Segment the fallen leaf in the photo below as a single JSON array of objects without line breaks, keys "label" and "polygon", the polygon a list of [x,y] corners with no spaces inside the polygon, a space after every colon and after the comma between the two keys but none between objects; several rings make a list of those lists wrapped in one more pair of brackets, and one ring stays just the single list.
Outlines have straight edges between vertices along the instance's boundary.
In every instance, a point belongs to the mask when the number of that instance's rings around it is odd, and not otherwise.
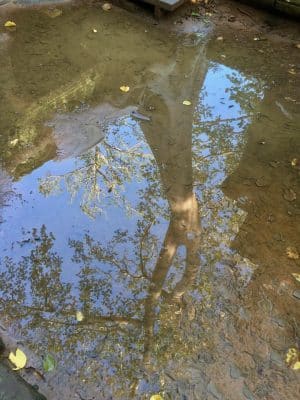
[{"label": "fallen leaf", "polygon": [[296,99],[294,99],[290,97],[286,96],[288,97],[285,97],[285,100],[288,101],[292,102],[296,102]]},{"label": "fallen leaf", "polygon": [[53,371],[56,367],[57,364],[55,359],[51,354],[47,354],[44,359],[43,362],[43,368],[45,372],[49,372]]},{"label": "fallen leaf", "polygon": [[219,38],[218,36],[216,40],[219,41],[223,41],[223,36],[219,36]]},{"label": "fallen leaf", "polygon": [[188,106],[192,105],[190,104],[192,103],[188,100],[184,100],[182,104]]},{"label": "fallen leaf", "polygon": [[292,275],[299,283],[300,281],[300,274],[298,273],[292,273]]},{"label": "fallen leaf", "polygon": [[76,311],[76,320],[79,322],[83,321],[84,317],[83,313],[80,311]]},{"label": "fallen leaf", "polygon": [[300,370],[300,361],[297,361],[292,367],[293,370]]},{"label": "fallen leaf", "polygon": [[10,145],[13,146],[15,146],[18,142],[18,138],[15,139],[11,141],[10,140]]},{"label": "fallen leaf", "polygon": [[108,11],[112,9],[112,5],[109,3],[105,3],[102,5],[102,9],[105,11]]},{"label": "fallen leaf", "polygon": [[121,86],[120,89],[121,91],[126,93],[129,92],[130,88],[129,86]]},{"label": "fallen leaf", "polygon": [[296,348],[291,348],[287,351],[286,358],[286,363],[290,364],[291,362],[295,361],[295,358],[296,360],[298,356],[298,352]]},{"label": "fallen leaf", "polygon": [[294,260],[298,260],[299,258],[299,254],[296,248],[290,246],[286,248],[286,254],[288,258]]},{"label": "fallen leaf", "polygon": [[93,33],[97,33],[97,29],[93,29],[93,31],[92,29]]},{"label": "fallen leaf", "polygon": [[16,23],[12,21],[9,21],[9,20],[5,22],[4,26],[8,28],[15,27],[16,27]]},{"label": "fallen leaf", "polygon": [[284,199],[290,202],[291,202],[297,199],[296,193],[292,190],[294,189],[287,188],[289,189],[285,189],[283,195]]},{"label": "fallen leaf", "polygon": [[150,397],[150,400],[163,400],[163,397],[161,395],[157,394],[153,395]]},{"label": "fallen leaf", "polygon": [[13,370],[19,370],[25,367],[27,360],[27,358],[23,351],[18,348],[17,347],[16,353],[10,352],[8,359],[14,364],[16,368],[13,368]]},{"label": "fallen leaf", "polygon": [[299,162],[297,158],[293,158],[291,161],[291,166],[296,167],[297,166]]}]

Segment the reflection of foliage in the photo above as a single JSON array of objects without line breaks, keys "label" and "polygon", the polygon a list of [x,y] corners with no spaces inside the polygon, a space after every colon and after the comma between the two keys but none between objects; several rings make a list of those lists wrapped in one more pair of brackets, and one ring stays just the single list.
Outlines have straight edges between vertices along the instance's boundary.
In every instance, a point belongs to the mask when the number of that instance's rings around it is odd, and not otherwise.
[{"label": "reflection of foliage", "polygon": [[53,246],[55,238],[52,234],[47,235],[45,226],[42,226],[39,234],[33,229],[31,243],[33,244],[37,243],[28,256],[24,256],[18,264],[14,263],[12,259],[6,257],[3,261],[1,270],[5,271],[0,273],[1,283],[1,302],[14,309],[17,314],[19,314],[17,310],[22,309],[29,302],[30,305],[28,313],[29,315],[33,309],[47,311],[58,311],[65,307],[71,299],[70,295],[70,285],[61,283],[62,262],[62,258],[51,250]]},{"label": "reflection of foliage", "polygon": [[[133,124],[127,126],[124,119],[120,125],[114,126],[109,128],[105,139],[93,149],[79,157],[73,170],[62,175],[51,175],[42,180],[40,184],[40,192],[47,196],[51,194],[58,193],[62,190],[62,182],[66,185],[67,191],[71,194],[71,198],[81,195],[81,210],[91,217],[95,217],[99,213],[103,212],[103,208],[102,204],[105,204],[105,199],[119,205],[126,206],[129,211],[130,207],[123,194],[125,188],[125,184],[134,181],[140,181],[142,171],[149,171],[151,156],[138,140],[138,136],[137,127]],[[130,140],[128,140],[128,131],[130,131]]]},{"label": "reflection of foliage", "polygon": [[[72,261],[64,260],[54,252],[54,237],[43,228],[33,250],[17,264],[8,259],[4,260],[0,286],[4,301],[1,306],[5,311],[10,307],[17,307],[16,315],[26,316],[25,326],[34,338],[36,347],[41,346],[63,358],[65,370],[76,362],[78,380],[93,384],[101,379],[102,398],[133,398],[139,389],[139,383],[150,383],[159,388],[163,388],[160,378],[165,367],[177,361],[182,365],[193,355],[202,350],[202,338],[205,338],[205,346],[212,346],[207,321],[210,312],[217,309],[211,282],[214,267],[231,256],[229,245],[244,217],[236,205],[227,201],[217,186],[236,165],[243,142],[238,133],[249,124],[249,116],[233,121],[194,121],[193,136],[189,126],[158,139],[154,136],[152,150],[155,158],[150,157],[147,145],[132,128],[122,127],[117,132],[110,130],[105,141],[80,158],[75,169],[62,176],[47,177],[41,184],[41,191],[46,195],[58,191],[63,181],[73,197],[82,193],[81,210],[92,216],[104,208],[105,200],[112,198],[119,204],[125,201],[121,189],[133,182],[142,181],[136,196],[134,207],[138,215],[134,230],[120,229],[101,242],[86,233],[76,240],[69,238],[69,246],[73,251]],[[63,263],[77,267],[71,283],[63,283],[61,275]],[[174,142],[167,155],[155,150],[155,140],[161,140],[164,149],[171,138]],[[206,118],[213,118],[212,110],[202,103]],[[75,318],[76,310],[82,310],[84,319],[78,323]],[[177,153],[181,156],[181,164],[177,165]],[[160,165],[161,178],[154,160]],[[165,196],[160,192],[163,185],[166,189]],[[152,136],[145,128],[145,138]],[[33,329],[39,326],[39,334]]]}]

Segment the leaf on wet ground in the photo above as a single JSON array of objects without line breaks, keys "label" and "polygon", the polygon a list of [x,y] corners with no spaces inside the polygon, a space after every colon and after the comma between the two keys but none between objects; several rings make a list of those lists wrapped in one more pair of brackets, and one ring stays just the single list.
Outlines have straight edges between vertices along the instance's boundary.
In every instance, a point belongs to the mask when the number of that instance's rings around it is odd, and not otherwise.
[{"label": "leaf on wet ground", "polygon": [[289,367],[290,367],[294,370],[300,370],[300,353],[298,349],[294,348],[290,348],[287,352],[286,354],[286,358],[285,360]]},{"label": "leaf on wet ground", "polygon": [[298,260],[299,258],[299,254],[296,248],[290,246],[286,248],[286,254],[288,258],[294,260]]},{"label": "leaf on wet ground", "polygon": [[15,146],[16,146],[19,140],[17,138],[15,139],[10,141],[10,145],[14,147]]},{"label": "leaf on wet ground", "polygon": [[43,368],[45,372],[50,372],[54,370],[56,368],[57,364],[56,360],[55,359],[51,354],[47,354],[44,359],[43,362]]},{"label": "leaf on wet ground", "polygon": [[300,282],[300,274],[298,273],[292,273],[292,275],[295,279],[296,280],[299,282]]},{"label": "leaf on wet ground", "polygon": [[156,395],[152,395],[150,398],[150,400],[163,400],[163,397],[159,394],[154,394]]},{"label": "leaf on wet ground", "polygon": [[294,99],[288,96],[286,96],[285,99],[286,101],[295,102],[296,102],[296,99]]},{"label": "leaf on wet ground", "polygon": [[16,27],[16,23],[13,21],[8,20],[8,22],[7,20],[4,25],[7,29],[8,28]]},{"label": "leaf on wet ground", "polygon": [[192,105],[190,104],[192,103],[188,100],[184,100],[182,104],[188,106]]},{"label": "leaf on wet ground", "polygon": [[112,4],[108,3],[104,3],[102,6],[102,9],[105,11],[110,11],[112,8]]},{"label": "leaf on wet ground", "polygon": [[129,86],[124,85],[120,87],[120,90],[125,93],[129,92],[130,88]]},{"label": "leaf on wet ground", "polygon": [[18,348],[17,347],[16,353],[10,352],[9,357],[8,357],[11,362],[11,363],[15,365],[15,369],[14,367],[13,370],[19,370],[25,367],[27,360],[27,358],[24,352]]},{"label": "leaf on wet ground", "polygon": [[293,370],[300,370],[300,361],[297,361],[292,367]]},{"label": "leaf on wet ground", "polygon": [[295,191],[293,189],[289,188],[288,188],[284,190],[283,195],[284,199],[290,202],[295,201],[297,197]]},{"label": "leaf on wet ground", "polygon": [[76,311],[76,320],[79,322],[83,321],[84,317],[83,313],[80,311]]}]

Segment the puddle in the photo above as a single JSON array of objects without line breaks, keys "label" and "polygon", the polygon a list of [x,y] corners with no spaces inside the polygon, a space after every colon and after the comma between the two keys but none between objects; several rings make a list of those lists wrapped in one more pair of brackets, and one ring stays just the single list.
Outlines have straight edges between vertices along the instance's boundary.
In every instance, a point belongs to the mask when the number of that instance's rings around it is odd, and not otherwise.
[{"label": "puddle", "polygon": [[[295,399],[299,390],[299,373],[284,361],[289,348],[299,346],[299,283],[292,274],[300,273],[299,106],[299,50],[288,47],[274,48],[269,41],[258,41],[244,33],[224,32],[222,42],[207,25],[197,32],[185,35],[167,31],[150,20],[142,20],[117,8],[105,13],[98,7],[67,6],[54,19],[42,10],[17,10],[9,16],[18,25],[15,31],[0,31],[0,142],[1,146],[0,195],[0,299],[1,319],[8,333],[35,355],[35,369],[42,371],[43,358],[50,353],[57,362],[56,370],[45,373],[46,383],[29,371],[24,373],[27,379],[36,382],[49,399],[149,399],[152,394],[161,394],[164,399]],[[121,92],[120,86],[129,86],[129,92]]]}]

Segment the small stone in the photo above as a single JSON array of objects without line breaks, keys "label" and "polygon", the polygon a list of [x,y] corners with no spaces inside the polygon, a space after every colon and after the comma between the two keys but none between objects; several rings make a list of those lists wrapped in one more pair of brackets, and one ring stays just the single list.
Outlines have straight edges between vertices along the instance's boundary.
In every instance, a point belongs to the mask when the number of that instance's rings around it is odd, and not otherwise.
[{"label": "small stone", "polygon": [[277,366],[282,367],[284,366],[284,362],[282,357],[280,353],[276,352],[275,350],[271,350],[270,357],[271,362],[272,362],[277,365]]},{"label": "small stone", "polygon": [[231,378],[235,379],[239,379],[242,375],[242,374],[238,367],[234,365],[231,365],[230,368],[230,374]]},{"label": "small stone", "polygon": [[300,300],[300,289],[298,289],[293,292],[293,297],[294,297],[299,300]]},{"label": "small stone", "polygon": [[208,392],[214,397],[219,400],[222,400],[223,398],[223,397],[217,388],[216,385],[211,382],[210,382],[207,387]]},{"label": "small stone", "polygon": [[243,388],[243,393],[246,399],[251,400],[255,400],[255,398],[253,394],[245,384]]},{"label": "small stone", "polygon": [[105,3],[102,5],[102,9],[105,11],[110,11],[112,9],[112,5],[109,3]]}]

